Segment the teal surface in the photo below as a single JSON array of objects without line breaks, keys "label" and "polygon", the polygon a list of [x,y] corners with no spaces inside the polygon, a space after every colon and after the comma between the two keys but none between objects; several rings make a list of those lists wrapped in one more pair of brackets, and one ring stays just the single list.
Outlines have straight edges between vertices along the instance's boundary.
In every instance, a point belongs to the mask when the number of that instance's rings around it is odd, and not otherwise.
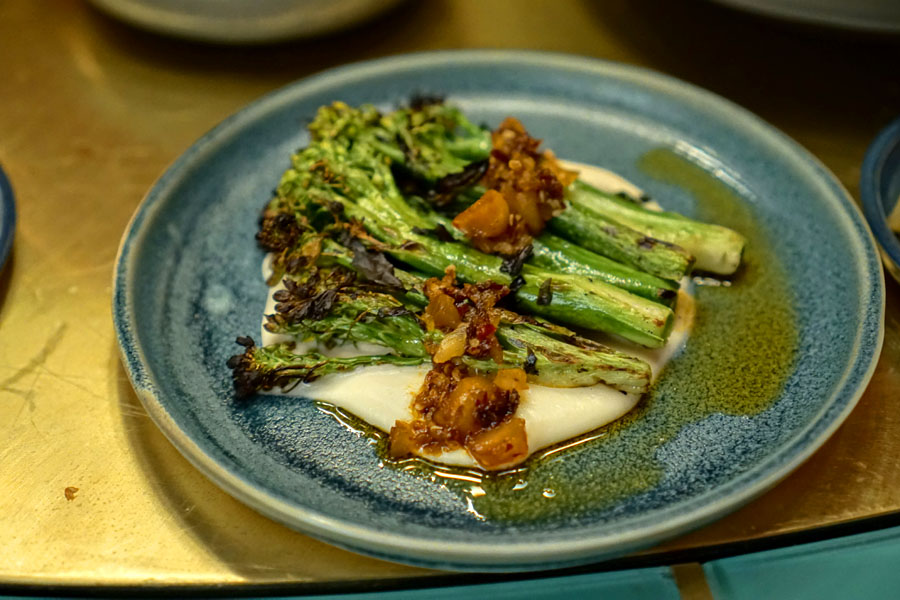
[{"label": "teal surface", "polygon": [[[704,569],[714,600],[801,600],[900,599],[900,526],[883,530],[728,558],[705,564]],[[495,600],[515,599],[600,598],[607,600],[678,599],[682,597],[668,567],[651,568],[497,583],[408,590],[329,595],[301,596],[313,600],[416,600],[421,599],[450,600],[488,598]],[[158,595],[168,597],[188,597],[196,595],[187,588]],[[245,598],[268,598],[272,600],[287,600],[302,597],[286,595],[270,596],[261,594],[257,596],[234,596]],[[26,597],[53,600],[59,598],[79,598],[88,596],[50,596],[30,595]],[[0,600],[24,600],[26,596],[0,595]],[[144,592],[143,596],[154,597],[153,593]],[[122,592],[122,598],[130,595]]]},{"label": "teal surface", "polygon": [[[668,567],[654,568],[502,583],[413,590],[329,595],[301,596],[309,600],[416,600],[420,599],[439,600],[469,600],[479,598],[490,598],[494,600],[551,600],[567,598],[602,598],[606,600],[678,600],[680,595]],[[289,600],[300,596],[257,596],[273,600]],[[0,596],[0,600],[25,600],[21,597]],[[178,592],[167,594],[167,597],[179,597]]]},{"label": "teal surface", "polygon": [[798,600],[891,599],[900,598],[900,526],[890,529],[839,538],[826,541],[734,557],[709,563],[704,566],[708,582],[716,600],[754,600],[769,598]]},{"label": "teal surface", "polygon": [[567,598],[584,598],[601,597],[605,600],[655,600],[680,599],[680,594],[668,567],[659,568],[523,581],[504,583],[378,593],[365,593],[317,597],[330,600],[411,600],[427,598],[431,600],[454,600],[480,598],[490,598],[494,600],[516,599],[552,600]]}]

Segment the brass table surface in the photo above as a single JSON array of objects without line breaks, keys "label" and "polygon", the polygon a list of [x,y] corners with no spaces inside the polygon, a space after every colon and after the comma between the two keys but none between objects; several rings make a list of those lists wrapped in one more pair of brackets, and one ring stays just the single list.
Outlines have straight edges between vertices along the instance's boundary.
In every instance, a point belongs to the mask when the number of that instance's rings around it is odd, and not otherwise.
[{"label": "brass table surface", "polygon": [[[799,141],[822,160],[855,196],[863,151],[877,130],[900,112],[899,41],[830,32],[772,22],[702,2],[433,0],[413,1],[371,23],[329,38],[260,48],[218,48],[156,37],[114,22],[80,2],[9,0],[0,4],[0,161],[15,189],[19,219],[13,252],[0,281],[0,583],[69,584],[212,584],[343,581],[421,576],[432,572],[366,558],[328,546],[270,521],[224,494],[186,462],[147,418],[120,365],[110,317],[111,272],[119,238],[142,196],[162,170],[207,129],[261,94],[324,68],[359,59],[432,48],[517,47],[570,52],[646,66],[706,87],[752,110]],[[877,371],[855,411],[827,444],[780,485],[733,515],[649,552],[695,548],[804,530],[900,511],[900,287],[888,280],[885,342]]]}]

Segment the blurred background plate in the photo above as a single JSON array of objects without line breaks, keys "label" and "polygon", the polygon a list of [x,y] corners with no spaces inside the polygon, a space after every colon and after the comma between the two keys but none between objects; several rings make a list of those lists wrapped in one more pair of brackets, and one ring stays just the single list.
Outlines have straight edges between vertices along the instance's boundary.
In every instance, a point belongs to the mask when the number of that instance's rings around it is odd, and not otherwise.
[{"label": "blurred background plate", "polygon": [[[810,456],[847,417],[870,379],[883,340],[884,278],[874,243],[858,209],[835,178],[804,149],[745,110],[695,86],[640,68],[564,55],[500,51],[464,51],[401,56],[346,66],[297,82],[250,105],[196,142],[152,187],[123,237],[115,279],[114,318],[124,366],[148,413],[179,450],[223,489],[271,518],[345,548],[391,560],[441,568],[489,570],[540,569],[599,560],[657,542],[718,518],[766,490]],[[477,494],[471,481],[444,479],[384,466],[367,436],[354,434],[311,402],[275,396],[236,401],[225,360],[238,350],[234,336],[257,332],[267,289],[259,272],[263,255],[254,240],[259,212],[289,162],[289,154],[309,141],[303,125],[321,105],[340,99],[351,104],[370,102],[386,111],[417,93],[443,93],[478,122],[495,124],[514,114],[562,158],[604,166],[623,174],[672,209],[696,216],[701,192],[711,186],[726,194],[732,212],[749,215],[752,264],[733,287],[708,287],[697,293],[701,310],[707,297],[742,295],[752,277],[786,281],[785,304],[770,294],[751,304],[757,311],[735,329],[732,312],[717,312],[735,335],[786,315],[797,350],[778,362],[765,353],[722,373],[721,361],[737,352],[710,355],[709,340],[724,337],[698,327],[681,356],[665,371],[644,412],[627,426],[531,466],[523,487],[507,479],[495,484],[514,495]],[[706,411],[710,388],[725,380],[740,382],[749,370],[761,375],[746,392],[760,397],[759,409],[743,412],[735,393],[720,410]],[[676,182],[687,172],[705,182],[698,188],[653,176],[641,166],[644,158],[661,151],[674,161]],[[773,347],[775,335],[747,347]]]},{"label": "blurred background plate", "polygon": [[774,17],[820,25],[884,33],[900,33],[900,1],[896,0],[715,0],[720,3],[744,10]]},{"label": "blurred background plate", "polygon": [[0,268],[4,265],[7,259],[12,246],[16,222],[16,213],[13,193],[11,185],[1,166],[0,168]]},{"label": "blurred background plate", "polygon": [[862,167],[860,183],[860,192],[865,216],[882,251],[882,257],[887,270],[900,283],[900,242],[897,231],[900,227],[890,227],[888,216],[894,215],[894,221],[900,221],[896,214],[900,200],[900,119],[897,119],[881,131],[867,151]]},{"label": "blurred background plate", "polygon": [[139,27],[160,33],[196,40],[224,43],[251,43],[272,42],[323,34],[344,28],[367,19],[397,4],[400,0],[90,0],[94,5],[111,15]]}]

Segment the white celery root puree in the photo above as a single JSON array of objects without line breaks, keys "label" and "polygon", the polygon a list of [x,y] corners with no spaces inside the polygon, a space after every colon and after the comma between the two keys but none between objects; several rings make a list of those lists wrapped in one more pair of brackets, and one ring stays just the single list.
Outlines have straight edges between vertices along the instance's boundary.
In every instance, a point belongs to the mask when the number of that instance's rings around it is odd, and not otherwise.
[{"label": "white celery root puree", "polygon": [[[288,395],[326,402],[349,412],[381,431],[388,432],[396,421],[411,421],[414,417],[411,408],[412,399],[419,390],[430,367],[430,362],[419,366],[405,367],[390,365],[361,367],[348,372],[326,375],[312,382],[298,385],[289,391]],[[601,384],[587,387],[557,388],[529,383],[529,388],[522,392],[515,416],[524,419],[529,454],[596,429],[616,420],[631,410],[640,398],[638,394],[626,394]],[[683,289],[688,286],[685,280],[679,293],[674,325],[667,344],[662,348],[651,350],[617,340],[602,340],[608,345],[649,362],[655,380],[667,361],[682,348],[690,329],[694,316],[693,298]],[[616,174],[601,168],[573,163],[562,163],[567,167],[577,169],[583,181],[610,193],[624,192],[637,197],[642,191]],[[297,344],[295,352],[302,353],[314,349],[329,356],[347,356],[392,353],[388,348],[370,344],[349,345],[327,350],[317,347],[313,344]],[[450,465],[478,468],[478,464],[464,448],[436,455],[423,454],[427,459]],[[262,346],[289,340],[286,336],[271,333],[262,328]],[[274,314],[274,301],[271,296],[279,287],[270,289],[264,314]],[[264,277],[270,274],[270,256],[263,264]]]}]

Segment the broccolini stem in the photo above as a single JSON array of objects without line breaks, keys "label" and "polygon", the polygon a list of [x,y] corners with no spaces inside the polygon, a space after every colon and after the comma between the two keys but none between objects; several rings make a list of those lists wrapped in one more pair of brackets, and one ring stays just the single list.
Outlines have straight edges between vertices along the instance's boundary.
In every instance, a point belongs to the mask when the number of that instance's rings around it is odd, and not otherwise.
[{"label": "broccolini stem", "polygon": [[[517,304],[531,313],[561,323],[590,330],[607,332],[648,347],[659,347],[664,345],[672,326],[674,313],[669,307],[633,294],[600,280],[593,281],[583,276],[553,273],[527,264],[521,273],[522,285],[513,291]],[[512,283],[510,275],[501,271],[503,261],[498,257],[482,254],[468,247],[453,243],[441,243],[423,236],[414,236],[418,247],[407,249],[388,249],[389,253],[397,259],[431,275],[440,276],[448,266],[455,266],[458,278],[473,283],[489,280],[508,285]],[[540,286],[547,280],[552,280],[552,301],[546,304],[538,302]]]},{"label": "broccolini stem", "polygon": [[401,366],[413,366],[421,364],[428,359],[421,357],[404,357],[388,354],[384,355],[345,357],[328,357],[316,352],[297,355],[292,352],[293,343],[274,344],[263,348],[256,347],[251,338],[238,338],[238,342],[246,348],[245,352],[231,357],[227,365],[232,369],[235,388],[238,397],[248,397],[259,391],[270,391],[276,388],[286,390],[299,383],[312,381],[327,374],[352,370],[362,366],[389,364]]},{"label": "broccolini stem", "polygon": [[670,243],[658,240],[593,210],[580,205],[570,205],[566,210],[548,222],[548,228],[554,233],[591,251],[646,272],[657,277],[677,281],[689,273],[693,262],[693,257],[685,250]]},{"label": "broccolini stem", "polygon": [[497,336],[504,349],[504,364],[528,364],[530,355],[535,356],[529,379],[539,383],[556,387],[580,387],[603,383],[621,391],[640,394],[647,391],[651,378],[651,370],[648,364],[642,360],[598,344],[594,344],[573,334],[568,338],[573,344],[552,338],[538,325],[528,323],[507,324],[498,330]]},{"label": "broccolini stem", "polygon": [[[694,269],[721,275],[731,275],[739,266],[746,241],[744,237],[735,231],[723,226],[699,222],[675,213],[649,210],[637,202],[605,193],[581,181],[576,181],[571,187],[567,197],[573,207],[583,215],[598,215],[604,219],[611,219],[653,238],[679,246],[695,257]],[[599,218],[593,226],[597,226],[603,221]]]},{"label": "broccolini stem", "polygon": [[[601,281],[586,282],[576,276],[565,274],[549,274],[526,264],[523,272],[524,284],[515,295],[518,306],[527,312],[541,316],[555,322],[594,331],[601,331],[613,334],[647,347],[656,348],[663,346],[667,340],[674,322],[672,310],[666,306],[635,295]],[[542,303],[541,287],[548,281],[553,300]]]},{"label": "broccolini stem", "polygon": [[[270,332],[289,336],[301,344],[313,342],[320,348],[329,348],[346,343],[379,345],[384,348],[384,353],[426,358],[425,338],[437,345],[443,336],[439,330],[425,332],[416,314],[427,301],[421,291],[425,282],[420,276],[395,268],[393,274],[411,288],[405,291],[396,290],[396,296],[369,289],[361,278],[354,282],[345,274],[356,267],[345,259],[351,252],[335,240],[325,240],[322,262],[313,275],[301,280],[307,287],[289,286],[275,295],[280,301],[275,314],[267,317],[266,327]],[[528,368],[529,379],[536,383],[558,387],[568,387],[604,383],[628,392],[646,389],[650,379],[650,368],[646,363],[580,337],[568,329],[501,310],[498,337],[504,349],[504,365]],[[313,318],[291,319],[292,312],[304,301],[329,292],[328,285],[335,281],[342,282],[326,313]],[[481,371],[492,371],[498,368],[495,362],[475,365]],[[344,258],[346,266],[330,267],[338,256]]]},{"label": "broccolini stem", "polygon": [[[391,246],[387,251],[395,258],[430,275],[442,276],[447,267],[455,266],[459,279],[473,283],[489,280],[508,285],[513,283],[514,275],[503,271],[504,261],[500,257],[482,253],[470,246],[454,242],[444,242],[416,232],[430,227],[433,222],[409,204],[401,195],[383,155],[367,145],[365,135],[351,143],[343,143],[340,138],[316,141],[293,157],[293,168],[285,174],[271,209],[295,213],[312,224],[335,205],[341,206],[343,214],[360,220],[370,235]],[[555,274],[538,268],[531,268],[523,275],[525,284],[521,289],[514,289],[516,298],[535,313],[570,325],[617,334],[637,343],[655,347],[663,345],[672,324],[673,311],[644,298],[626,293],[602,281],[593,281],[580,275],[565,275],[554,288],[554,301],[550,303],[535,303],[537,289]]]},{"label": "broccolini stem", "polygon": [[585,249],[549,233],[543,233],[533,242],[533,254],[529,263],[549,270],[583,276],[605,282],[632,293],[673,307],[679,287],[677,283],[657,277],[617,262],[613,260]]}]

